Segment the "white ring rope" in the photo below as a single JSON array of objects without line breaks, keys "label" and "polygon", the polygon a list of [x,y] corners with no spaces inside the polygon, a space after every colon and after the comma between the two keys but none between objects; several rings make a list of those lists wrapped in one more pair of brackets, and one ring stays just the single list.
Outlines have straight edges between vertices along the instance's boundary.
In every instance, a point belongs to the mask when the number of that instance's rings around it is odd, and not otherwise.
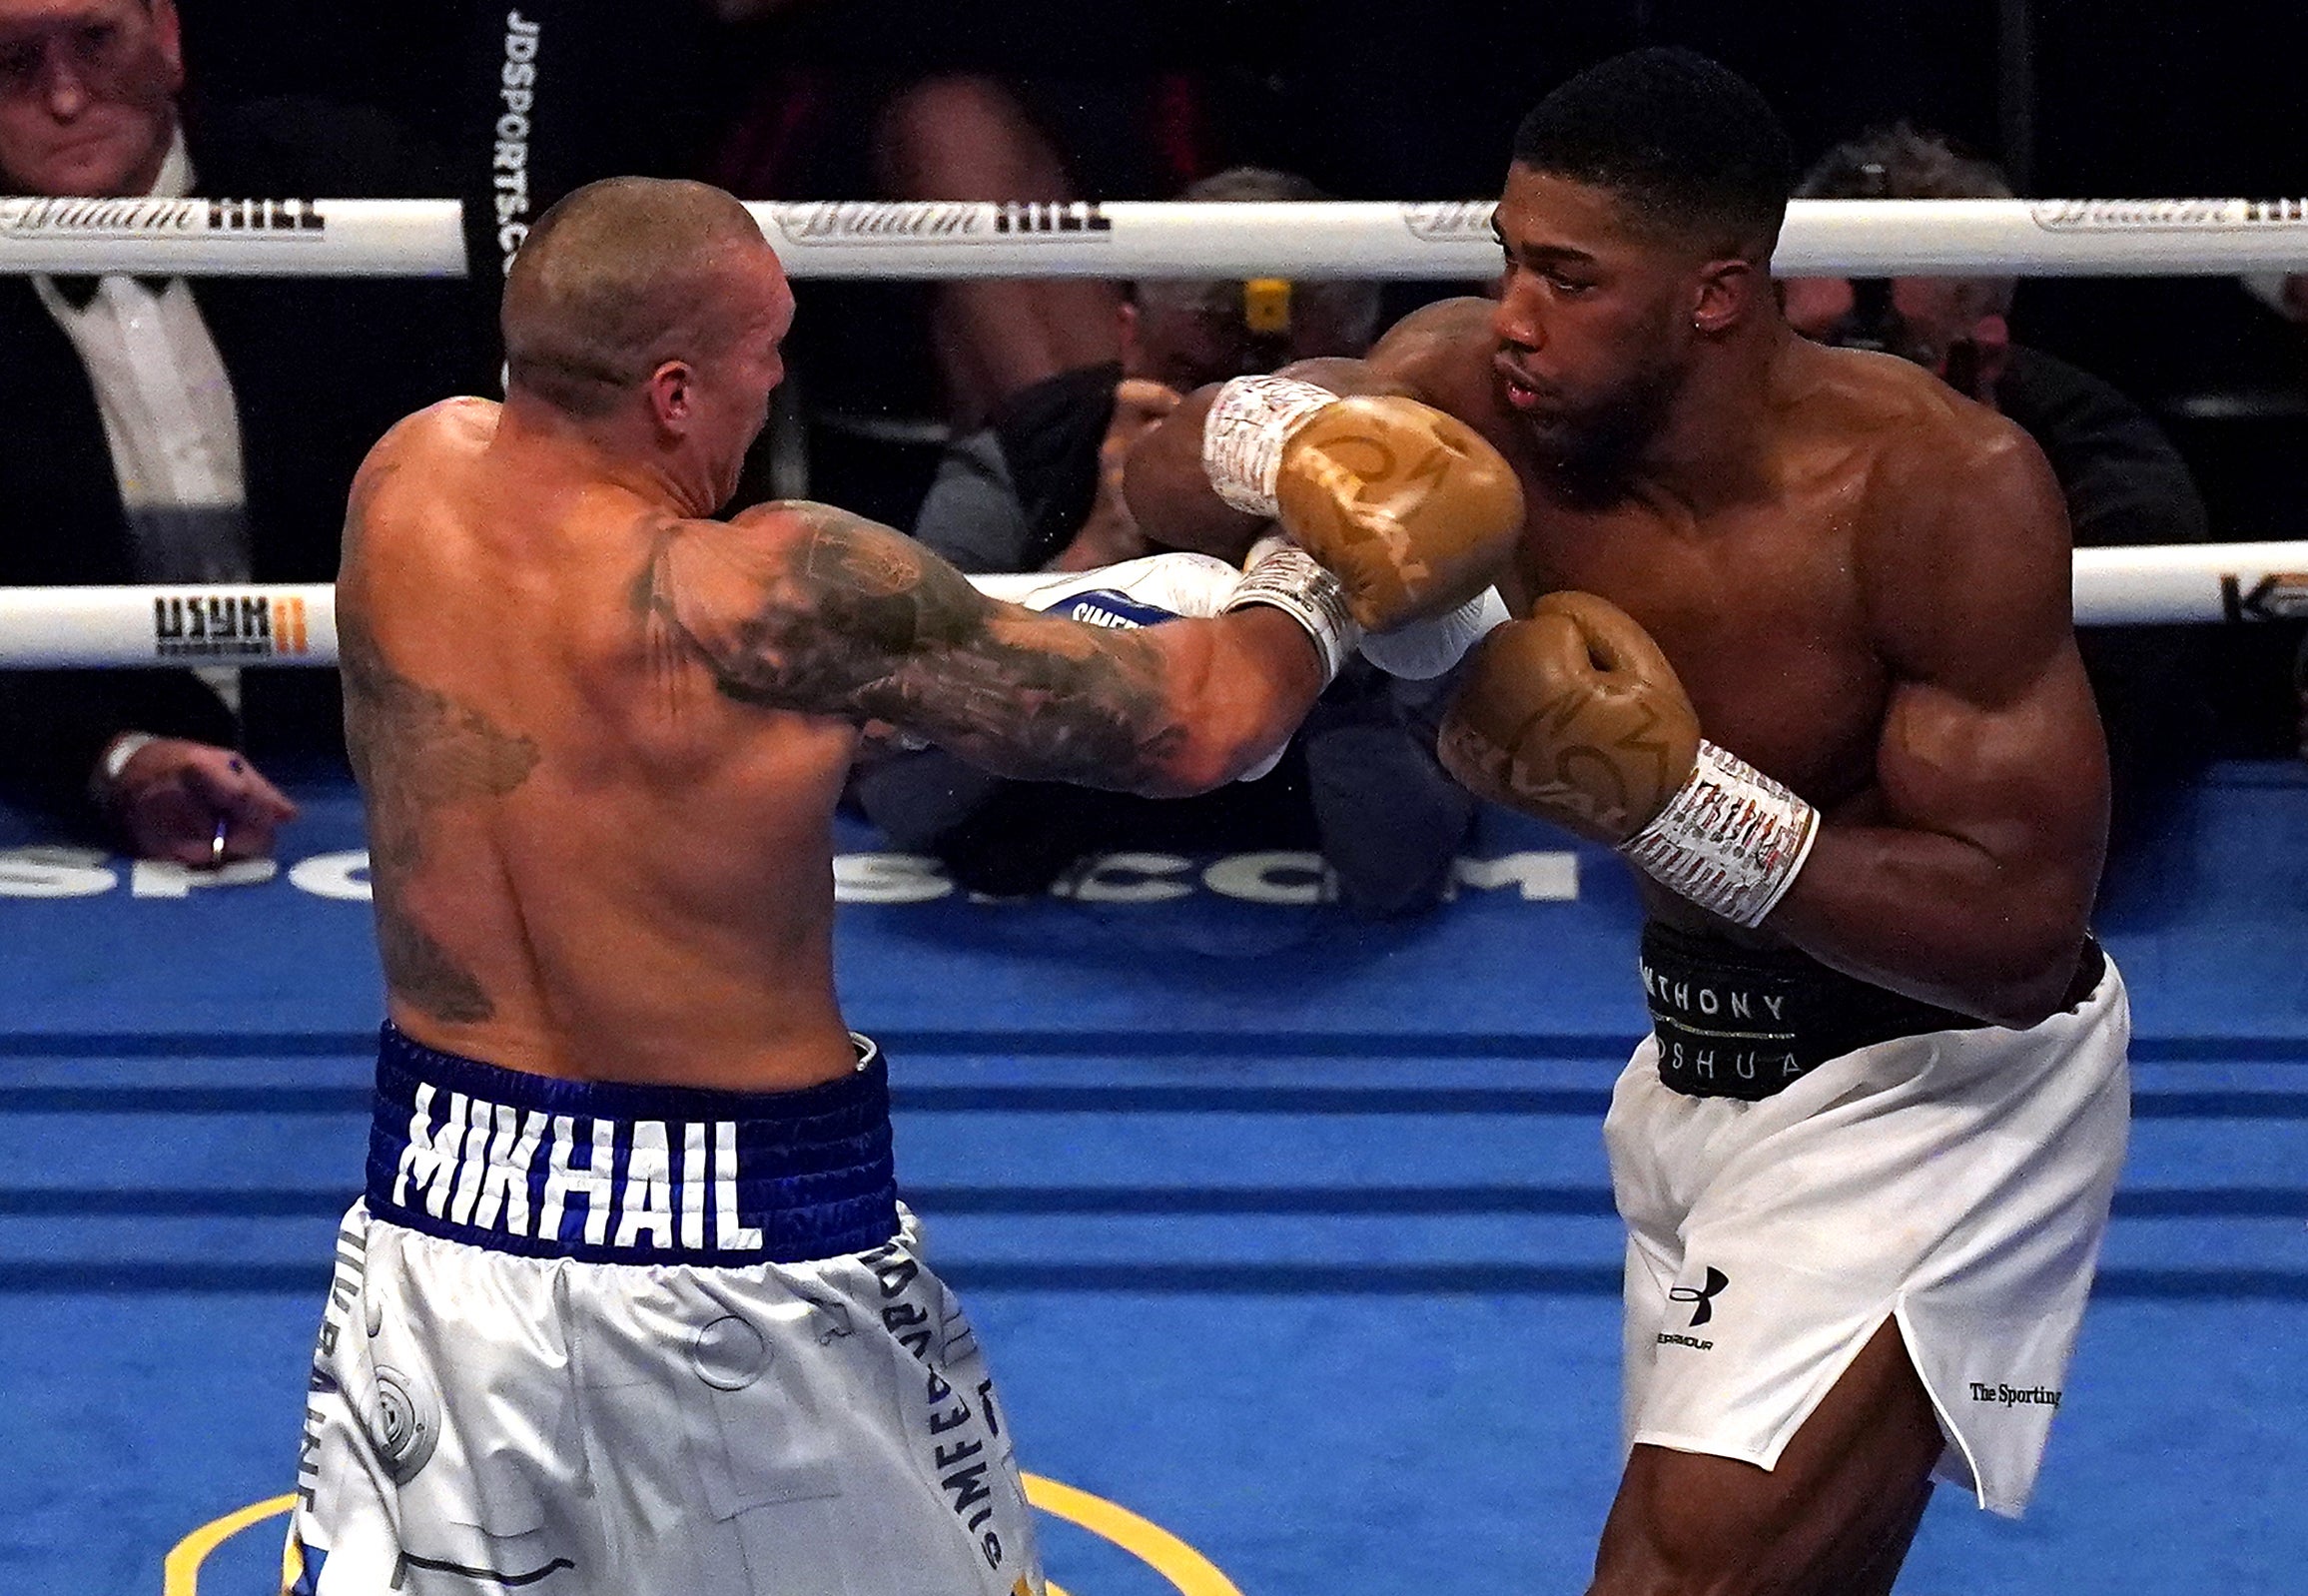
[{"label": "white ring rope", "polygon": [[[1491,202],[1009,203],[831,202],[757,203],[750,207],[794,278],[958,279],[997,277],[1191,278],[1273,276],[1472,281],[1495,276],[1501,260],[1489,230]],[[2301,199],[1793,201],[1774,266],[1778,276],[2006,275],[2228,276],[2308,268],[2308,202]],[[0,273],[451,278],[466,275],[459,201],[0,198]],[[518,223],[500,243],[518,244]]]},{"label": "white ring rope", "polygon": [[[256,585],[0,588],[0,669],[211,664],[324,666],[338,663],[333,585],[260,584]],[[2088,625],[2308,619],[2308,541],[2079,549],[2075,552],[2074,595],[2077,624]],[[1004,581],[1039,582],[1039,577],[973,579],[999,593]]]}]

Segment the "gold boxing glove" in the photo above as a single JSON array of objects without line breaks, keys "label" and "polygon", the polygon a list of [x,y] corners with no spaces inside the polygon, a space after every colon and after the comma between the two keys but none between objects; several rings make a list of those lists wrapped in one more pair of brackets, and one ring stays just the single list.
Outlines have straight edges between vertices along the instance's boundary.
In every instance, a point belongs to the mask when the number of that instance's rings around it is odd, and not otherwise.
[{"label": "gold boxing glove", "polygon": [[1559,592],[1540,599],[1527,619],[1506,622],[1489,633],[1472,653],[1466,678],[1438,736],[1438,754],[1451,773],[1473,792],[1608,844],[1676,892],[1729,921],[1750,927],[1761,922],[1793,883],[1817,833],[1817,813],[1807,802],[1700,735],[1695,710],[1671,665],[1647,632],[1621,610],[1591,593]]},{"label": "gold boxing glove", "polygon": [[1399,395],[1343,397],[1288,378],[1237,378],[1222,387],[1204,422],[1201,456],[1212,486],[1232,506],[1279,522],[1292,539],[1341,579],[1353,618],[1368,631],[1381,631],[1467,603],[1498,577],[1521,534],[1525,510],[1520,483],[1504,456],[1456,417]]}]

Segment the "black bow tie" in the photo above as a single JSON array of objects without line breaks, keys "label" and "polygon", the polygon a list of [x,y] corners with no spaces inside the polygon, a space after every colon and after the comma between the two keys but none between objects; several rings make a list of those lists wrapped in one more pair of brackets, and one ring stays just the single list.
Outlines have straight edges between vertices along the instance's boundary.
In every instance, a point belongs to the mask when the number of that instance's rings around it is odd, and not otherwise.
[{"label": "black bow tie", "polygon": [[[76,311],[85,311],[96,297],[102,279],[95,275],[52,276],[50,281],[60,296]],[[136,280],[157,297],[164,292],[171,279],[164,276],[140,276]]]}]

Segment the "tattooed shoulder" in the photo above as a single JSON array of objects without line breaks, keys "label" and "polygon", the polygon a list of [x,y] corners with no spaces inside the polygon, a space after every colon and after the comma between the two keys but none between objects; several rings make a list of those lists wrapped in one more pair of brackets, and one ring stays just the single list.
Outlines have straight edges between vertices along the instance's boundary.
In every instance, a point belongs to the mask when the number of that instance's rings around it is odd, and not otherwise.
[{"label": "tattooed shoulder", "polygon": [[1166,698],[1158,647],[1151,637],[1005,609],[981,594],[960,571],[900,533],[829,505],[785,503],[764,506],[732,523],[684,523],[654,541],[642,593],[651,625],[707,668],[723,694],[767,707],[888,722],[941,742],[995,769],[1110,786],[1138,787],[1185,741]]},{"label": "tattooed shoulder", "polygon": [[905,664],[923,645],[953,640],[981,622],[990,605],[965,579],[899,532],[834,506],[792,500],[760,506],[730,522],[675,522],[652,537],[646,568],[633,590],[636,605],[663,635],[706,665],[720,691],[742,701],[812,713],[864,713],[860,694]]}]

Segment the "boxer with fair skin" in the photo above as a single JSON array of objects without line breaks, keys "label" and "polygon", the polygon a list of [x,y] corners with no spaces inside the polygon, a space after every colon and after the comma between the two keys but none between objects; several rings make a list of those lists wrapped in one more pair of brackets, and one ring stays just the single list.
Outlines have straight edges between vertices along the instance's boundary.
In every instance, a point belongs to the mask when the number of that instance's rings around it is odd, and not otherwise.
[{"label": "boxer with fair skin", "polygon": [[511,380],[505,403],[454,399],[408,418],[377,445],[352,491],[338,596],[351,752],[369,808],[380,941],[393,1022],[423,1044],[541,1075],[761,1091],[806,1087],[854,1068],[831,974],[832,811],[866,721],[937,742],[1005,773],[1173,795],[1227,781],[1281,743],[1327,679],[1303,622],[1265,603],[1141,631],[1109,631],[991,601],[911,539],[827,505],[781,502],[713,521],[764,418],[795,305],[774,254],[736,201],[703,186],[615,180],[579,191],[529,238],[509,280],[504,310]]},{"label": "boxer with fair skin", "polygon": [[[706,185],[626,178],[581,187],[538,220],[505,283],[506,401],[450,400],[403,420],[372,450],[351,491],[337,599],[348,743],[367,808],[377,928],[391,1023],[382,1028],[366,1193],[348,1213],[313,1368],[288,1557],[296,1596],[386,1589],[413,1566],[507,1589],[546,1579],[572,1596],[852,1589],[1038,1596],[1043,1587],[1012,1434],[966,1313],[922,1258],[919,1228],[897,1199],[885,1060],[844,1025],[833,987],[833,809],[867,724],[938,743],[1003,773],[1180,795],[1232,779],[1276,751],[1353,646],[1350,609],[1383,623],[1460,595],[1427,581],[1422,545],[1464,543],[1458,527],[1413,528],[1392,559],[1338,540],[1335,573],[1307,548],[1276,546],[1243,570],[1185,552],[1094,574],[1102,595],[1167,593],[1173,618],[1124,631],[998,601],[905,536],[824,504],[774,503],[715,520],[766,417],[795,304],[774,254],[740,203]],[[1502,559],[1521,514],[1504,462],[1476,462],[1498,493],[1476,537]]]},{"label": "boxer with fair skin", "polygon": [[[1495,215],[1505,270],[1499,299],[1438,303],[1399,324],[1359,367],[1331,363],[1296,374],[1333,391],[1408,395],[1460,419],[1513,463],[1529,510],[1502,594],[1513,616],[1476,646],[1440,751],[1474,791],[1631,852],[1653,924],[1703,940],[1722,964],[1801,957],[1883,1001],[1927,1004],[1950,1026],[2031,1028],[2074,1002],[2104,835],[2105,751],[2070,629],[2068,529],[2051,471],[2024,433],[1901,360],[1812,346],[1786,327],[1767,273],[1791,173],[1769,109],[1723,69],[1676,52],[1647,52],[1597,69],[1532,113]],[[1630,1429],[1691,1436],[1675,1445],[1635,1440],[1597,1559],[1594,1592],[1866,1592],[1890,1589],[1948,1441],[1898,1324],[1871,1308],[1847,1362],[1766,1466],[1630,1406]],[[1204,423],[1226,396],[1200,393],[1133,454],[1127,482],[1133,511],[1166,540],[1221,553],[1252,536],[1257,521],[1214,492]],[[1722,865],[1721,828],[1674,826],[1673,799],[1700,779],[1703,746],[1747,761],[1734,812],[1767,815],[1755,854]],[[1708,1317],[1729,1265],[1676,1293],[1659,1354],[1711,1375],[1724,1366]],[[1407,462],[1371,458],[1365,475],[1393,491]],[[1630,1389],[1652,1352],[1629,1335]],[[1648,166],[1661,144],[1684,153],[1680,168]],[[1757,895],[1722,889],[1743,868]]]}]

